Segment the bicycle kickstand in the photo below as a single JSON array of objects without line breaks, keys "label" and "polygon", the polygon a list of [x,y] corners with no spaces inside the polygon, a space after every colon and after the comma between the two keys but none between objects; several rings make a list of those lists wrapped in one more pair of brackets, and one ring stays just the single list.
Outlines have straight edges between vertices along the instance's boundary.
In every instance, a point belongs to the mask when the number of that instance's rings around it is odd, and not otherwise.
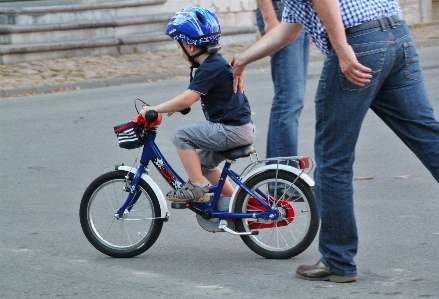
[{"label": "bicycle kickstand", "polygon": [[219,225],[219,229],[225,230],[224,231],[234,235],[258,235],[259,233],[259,231],[243,232],[236,232],[227,227],[227,221],[225,220],[221,220]]}]

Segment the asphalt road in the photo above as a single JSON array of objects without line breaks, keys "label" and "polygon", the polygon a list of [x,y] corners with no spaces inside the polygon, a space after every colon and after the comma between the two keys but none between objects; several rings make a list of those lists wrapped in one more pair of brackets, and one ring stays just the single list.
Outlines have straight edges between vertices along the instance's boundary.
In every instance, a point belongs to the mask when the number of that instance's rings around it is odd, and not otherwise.
[{"label": "asphalt road", "polygon": [[[112,127],[136,115],[132,102],[137,97],[154,104],[174,96],[186,88],[189,79],[181,79],[26,97],[0,99],[0,298],[232,298],[399,298],[439,298],[438,270],[439,226],[439,185],[417,159],[371,111],[366,118],[357,148],[355,176],[373,179],[355,181],[355,199],[360,238],[359,253],[356,260],[359,266],[359,281],[349,284],[304,281],[293,277],[297,266],[316,262],[319,257],[316,240],[308,250],[292,260],[270,260],[259,257],[246,247],[239,237],[223,233],[208,233],[198,226],[193,213],[183,210],[172,210],[170,221],[166,223],[156,244],[146,253],[131,259],[114,259],[101,254],[90,245],[82,233],[78,217],[79,202],[86,187],[96,176],[113,169],[117,163],[133,164],[137,151],[120,150]],[[258,134],[255,145],[260,155],[264,157],[269,105],[273,96],[269,68],[246,70],[246,92],[251,102]],[[300,121],[300,154],[313,156],[314,118],[313,98],[322,61],[310,65],[306,103]],[[204,119],[197,104],[189,116],[176,115],[165,119],[159,129],[158,144],[178,172],[183,171],[168,137],[178,125]],[[427,89],[439,119],[439,72],[438,51],[438,47],[420,49]],[[151,176],[158,179],[165,193],[168,188],[154,171]],[[248,160],[242,159],[233,168],[238,171]]]}]

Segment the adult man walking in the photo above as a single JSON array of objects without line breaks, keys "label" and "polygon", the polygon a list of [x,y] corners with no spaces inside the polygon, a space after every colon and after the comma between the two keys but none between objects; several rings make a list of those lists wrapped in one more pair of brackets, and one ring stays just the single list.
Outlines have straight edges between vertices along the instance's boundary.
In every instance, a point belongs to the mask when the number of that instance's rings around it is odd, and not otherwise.
[{"label": "adult man walking", "polygon": [[[306,83],[310,41],[310,36],[303,30],[295,40],[270,56],[271,70],[272,79],[274,87],[274,96],[271,108],[267,138],[266,153],[266,158],[279,157],[296,156],[298,153],[298,135],[299,117],[303,107]],[[279,24],[282,18],[282,13],[284,9],[284,4],[279,0],[257,0],[258,9],[256,11],[256,19],[259,30],[262,36],[267,33]]]},{"label": "adult man walking", "polygon": [[417,156],[439,182],[439,124],[436,119],[425,88],[418,56],[411,34],[401,16],[401,10],[396,0],[371,0],[366,2],[359,0],[286,0],[282,23],[272,30],[250,48],[234,57],[233,63],[236,88],[242,89],[242,75],[247,64],[275,52],[293,40],[300,32],[303,26],[310,34],[317,46],[326,56],[316,96],[316,120],[315,157],[317,166],[315,172],[316,185],[315,190],[321,221],[319,241],[320,260],[312,265],[300,266],[295,273],[299,278],[311,280],[328,280],[338,282],[348,282],[357,280],[357,268],[354,258],[357,253],[358,237],[353,205],[353,164],[355,156],[355,147],[365,114],[370,107]]}]

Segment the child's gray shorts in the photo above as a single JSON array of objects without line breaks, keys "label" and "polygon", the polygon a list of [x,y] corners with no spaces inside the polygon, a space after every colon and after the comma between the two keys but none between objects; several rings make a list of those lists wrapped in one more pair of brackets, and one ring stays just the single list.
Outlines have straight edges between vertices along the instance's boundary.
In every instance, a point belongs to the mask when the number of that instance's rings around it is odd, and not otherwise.
[{"label": "child's gray shorts", "polygon": [[203,174],[207,174],[216,170],[216,167],[226,158],[216,152],[226,150],[244,145],[252,144],[255,141],[256,129],[253,123],[249,123],[241,126],[234,126],[206,121],[183,126],[177,129],[171,139],[171,140],[176,147],[183,149],[196,149],[199,155],[201,162]]}]

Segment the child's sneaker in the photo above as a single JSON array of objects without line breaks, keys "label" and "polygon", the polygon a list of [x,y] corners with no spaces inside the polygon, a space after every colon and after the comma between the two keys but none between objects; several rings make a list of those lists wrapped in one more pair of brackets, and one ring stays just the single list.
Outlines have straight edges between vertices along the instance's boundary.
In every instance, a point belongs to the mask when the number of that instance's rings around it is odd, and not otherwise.
[{"label": "child's sneaker", "polygon": [[192,182],[189,180],[182,188],[175,190],[171,190],[166,196],[168,200],[175,202],[208,202],[212,193],[209,193],[209,186],[200,187],[194,186]]}]

